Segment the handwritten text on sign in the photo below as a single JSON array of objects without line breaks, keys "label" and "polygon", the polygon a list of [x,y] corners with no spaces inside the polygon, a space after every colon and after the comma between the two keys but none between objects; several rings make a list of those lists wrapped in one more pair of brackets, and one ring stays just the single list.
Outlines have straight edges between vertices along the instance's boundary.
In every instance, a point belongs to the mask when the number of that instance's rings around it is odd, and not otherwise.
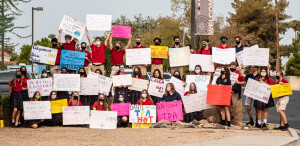
[{"label": "handwritten text on sign", "polygon": [[172,76],[169,82],[172,83],[173,83],[175,90],[182,96],[180,97],[184,96],[185,90],[184,83],[180,80],[173,76]]},{"label": "handwritten text on sign", "polygon": [[235,62],[235,57],[236,53],[235,52],[235,48],[222,49],[213,47],[212,54],[212,62],[222,64],[230,64],[231,62]]},{"label": "handwritten text on sign", "polygon": [[202,69],[203,72],[213,72],[214,70],[214,63],[212,61],[212,55],[208,55],[196,54],[190,54],[189,71],[194,71],[196,65],[200,65]]},{"label": "handwritten text on sign", "polygon": [[115,104],[111,104],[111,111],[117,111],[118,116],[128,116],[129,114],[129,109],[131,104],[129,103],[113,103]]},{"label": "handwritten text on sign", "polygon": [[63,125],[76,125],[89,124],[90,107],[88,106],[69,106],[67,107],[63,107]]},{"label": "handwritten text on sign", "polygon": [[127,26],[115,25],[113,25],[112,33],[112,37],[126,38],[130,38],[131,36],[131,27]]},{"label": "handwritten text on sign", "polygon": [[184,47],[180,48],[169,48],[169,53],[170,57],[169,59],[170,63],[170,67],[182,66],[189,65],[190,59],[189,61],[190,57],[190,51],[189,47]]},{"label": "handwritten text on sign", "polygon": [[148,90],[149,94],[154,96],[162,98],[162,96],[163,96],[165,92],[165,88],[167,83],[164,80],[158,79],[151,77],[149,86]]},{"label": "handwritten text on sign", "polygon": [[138,65],[151,64],[151,49],[149,48],[144,48],[140,49],[127,49],[126,52],[126,65]]},{"label": "handwritten text on sign", "polygon": [[211,108],[211,105],[206,104],[207,93],[205,92],[199,92],[201,93],[191,94],[188,96],[183,96],[182,100],[184,105],[185,111],[186,113],[190,113],[203,110],[206,109]]},{"label": "handwritten text on sign", "polygon": [[244,48],[243,55],[243,64],[246,65],[250,65],[263,66],[267,66],[269,63],[269,48],[258,48],[258,46],[256,45],[248,48]]},{"label": "handwritten text on sign", "polygon": [[81,86],[80,95],[98,95],[98,78],[81,78]]},{"label": "handwritten text on sign", "polygon": [[168,57],[168,47],[166,46],[158,46],[152,45],[150,46],[151,50],[151,58],[156,58],[167,59]]},{"label": "handwritten text on sign", "polygon": [[246,87],[244,93],[244,95],[252,98],[256,100],[258,100],[265,103],[268,103],[270,95],[271,95],[271,90],[269,85],[262,83],[259,82],[255,80],[249,78],[247,82]]},{"label": "handwritten text on sign", "polygon": [[206,104],[217,105],[230,105],[231,103],[231,85],[213,85],[209,84],[208,86],[207,95]]},{"label": "handwritten text on sign", "polygon": [[187,75],[186,77],[186,81],[187,85],[185,91],[188,91],[191,83],[195,83],[197,88],[197,92],[200,92],[207,91],[207,85],[209,84],[210,80],[210,76],[208,75]]},{"label": "handwritten text on sign", "polygon": [[130,108],[130,113],[129,122],[132,123],[156,123],[156,106],[154,105],[131,105]]},{"label": "handwritten text on sign", "polygon": [[27,120],[47,119],[52,119],[51,111],[50,106],[50,101],[25,101],[23,102],[24,112],[24,119]]},{"label": "handwritten text on sign", "polygon": [[109,93],[112,85],[112,79],[105,76],[99,75],[98,86],[99,86],[98,91],[99,93],[103,93],[108,96]]},{"label": "handwritten text on sign", "polygon": [[153,125],[150,123],[132,123],[132,128],[137,129],[146,129],[151,127]]},{"label": "handwritten text on sign", "polygon": [[113,82],[113,86],[129,85],[132,85],[132,78],[130,74],[126,74],[128,75],[117,75],[112,77]]},{"label": "handwritten text on sign", "polygon": [[59,26],[59,28],[63,29],[63,33],[64,32],[70,35],[71,35],[76,38],[80,40],[82,39],[85,29],[85,24],[80,22],[75,19],[73,19],[73,18],[66,15],[65,14]]},{"label": "handwritten text on sign", "polygon": [[182,102],[180,101],[173,101],[169,102],[161,102],[156,104],[157,109],[158,121],[162,120],[173,121],[179,121],[183,120],[182,107]]},{"label": "handwritten text on sign", "polygon": [[94,30],[107,31],[111,29],[112,17],[112,15],[101,15],[91,14],[87,14],[86,17],[86,25],[88,30]]},{"label": "handwritten text on sign", "polygon": [[57,49],[53,49],[46,47],[35,45],[34,46],[33,44],[32,49],[30,56],[30,60],[28,61],[44,64],[55,65],[56,58],[58,50]]},{"label": "handwritten text on sign", "polygon": [[117,112],[113,111],[97,111],[93,110],[91,111],[90,124],[90,128],[101,129],[116,129],[117,127]]},{"label": "handwritten text on sign", "polygon": [[63,109],[63,107],[68,106],[67,101],[67,99],[61,99],[63,100],[58,100],[50,101],[51,107],[51,113],[54,114],[58,113],[62,113]]},{"label": "handwritten text on sign", "polygon": [[78,74],[53,74],[53,91],[80,91],[80,75]]},{"label": "handwritten text on sign", "polygon": [[60,68],[63,68],[64,67],[68,69],[69,70],[73,70],[78,71],[79,69],[84,67],[85,53],[83,52],[72,51],[66,50],[62,50],[61,53]]},{"label": "handwritten text on sign", "polygon": [[52,78],[46,78],[44,79],[39,79],[27,80],[27,84],[29,97],[33,97],[34,93],[37,91],[41,92],[40,93],[40,96],[49,96],[51,91],[52,91]]},{"label": "handwritten text on sign", "polygon": [[286,83],[284,84],[280,84],[272,85],[270,86],[273,99],[274,98],[284,96],[293,94],[291,88],[290,83]]},{"label": "handwritten text on sign", "polygon": [[128,89],[137,91],[141,91],[140,92],[145,89],[147,90],[148,88],[149,81],[147,80],[135,78],[132,78],[132,85],[128,87]]}]

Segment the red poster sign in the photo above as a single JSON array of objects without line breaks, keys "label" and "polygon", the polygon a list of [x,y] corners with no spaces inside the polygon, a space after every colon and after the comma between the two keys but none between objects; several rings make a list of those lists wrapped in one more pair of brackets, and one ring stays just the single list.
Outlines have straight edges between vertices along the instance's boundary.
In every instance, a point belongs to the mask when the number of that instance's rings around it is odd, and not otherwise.
[{"label": "red poster sign", "polygon": [[210,83],[207,87],[207,97],[206,104],[217,105],[230,105],[231,103],[231,85],[212,85]]}]

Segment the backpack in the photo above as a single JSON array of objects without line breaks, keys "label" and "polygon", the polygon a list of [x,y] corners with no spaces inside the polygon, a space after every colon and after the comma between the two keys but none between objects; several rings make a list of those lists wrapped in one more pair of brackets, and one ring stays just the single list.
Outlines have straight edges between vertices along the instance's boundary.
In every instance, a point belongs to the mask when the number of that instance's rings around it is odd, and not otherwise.
[{"label": "backpack", "polygon": [[[212,49],[213,48],[209,47],[210,53],[211,56],[212,54]],[[204,48],[201,48],[200,53],[201,55],[202,53]]]}]

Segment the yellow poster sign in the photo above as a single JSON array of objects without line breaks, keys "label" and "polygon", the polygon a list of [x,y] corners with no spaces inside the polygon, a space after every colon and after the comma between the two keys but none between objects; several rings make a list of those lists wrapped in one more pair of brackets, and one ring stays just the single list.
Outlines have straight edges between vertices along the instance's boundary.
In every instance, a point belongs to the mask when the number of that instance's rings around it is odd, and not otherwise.
[{"label": "yellow poster sign", "polygon": [[272,85],[270,86],[273,99],[274,98],[275,98],[279,97],[293,94],[291,88],[290,83],[286,83],[284,84],[280,84]]},{"label": "yellow poster sign", "polygon": [[151,58],[155,58],[166,59],[168,58],[168,46],[158,46],[152,45],[150,46],[151,50]]},{"label": "yellow poster sign", "polygon": [[145,129],[150,127],[151,126],[153,125],[150,123],[132,123],[132,128],[141,129]]},{"label": "yellow poster sign", "polygon": [[68,106],[67,101],[67,99],[64,99],[60,100],[50,101],[51,109],[51,113],[54,114],[58,113],[62,113],[63,109],[63,107]]}]

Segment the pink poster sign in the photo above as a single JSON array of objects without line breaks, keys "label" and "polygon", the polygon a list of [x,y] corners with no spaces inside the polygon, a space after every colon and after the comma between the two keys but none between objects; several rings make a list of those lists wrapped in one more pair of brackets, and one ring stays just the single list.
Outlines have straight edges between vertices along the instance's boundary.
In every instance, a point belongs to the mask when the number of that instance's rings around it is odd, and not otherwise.
[{"label": "pink poster sign", "polygon": [[114,103],[116,104],[111,104],[111,111],[117,111],[117,116],[128,116],[129,114],[129,110],[131,103]]},{"label": "pink poster sign", "polygon": [[179,121],[183,120],[182,106],[182,102],[180,101],[172,101],[170,102],[164,102],[158,103],[156,104],[157,110],[158,121],[162,120],[173,121]]},{"label": "pink poster sign", "polygon": [[131,36],[131,27],[127,26],[115,25],[113,25],[112,33],[112,37],[126,38],[130,38]]}]

